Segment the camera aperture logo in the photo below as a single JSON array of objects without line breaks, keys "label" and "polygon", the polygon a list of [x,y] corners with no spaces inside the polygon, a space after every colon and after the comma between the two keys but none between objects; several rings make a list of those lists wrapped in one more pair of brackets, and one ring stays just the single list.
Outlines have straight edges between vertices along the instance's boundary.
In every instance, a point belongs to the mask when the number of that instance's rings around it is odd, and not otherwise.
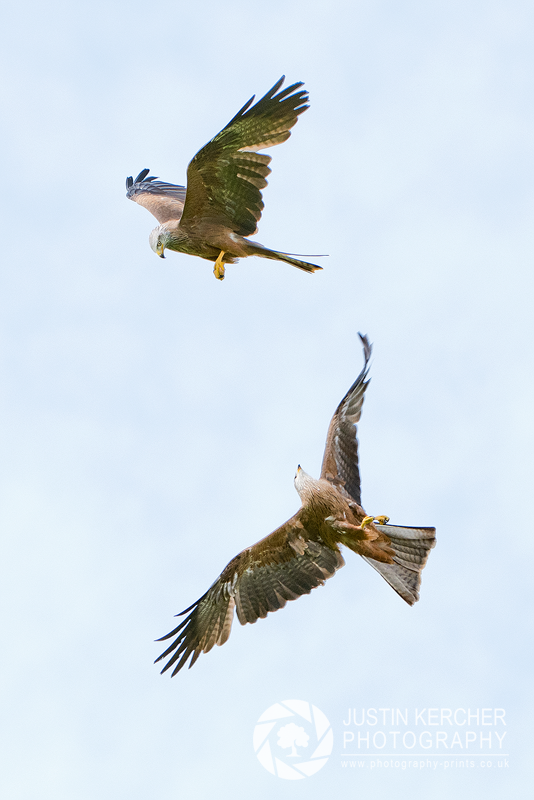
[{"label": "camera aperture logo", "polygon": [[306,701],[296,700],[287,700],[270,706],[260,717],[253,733],[253,746],[258,759],[265,769],[281,778],[292,780],[308,777],[319,771],[325,764],[332,751],[333,745],[333,732],[329,721],[321,710]]}]

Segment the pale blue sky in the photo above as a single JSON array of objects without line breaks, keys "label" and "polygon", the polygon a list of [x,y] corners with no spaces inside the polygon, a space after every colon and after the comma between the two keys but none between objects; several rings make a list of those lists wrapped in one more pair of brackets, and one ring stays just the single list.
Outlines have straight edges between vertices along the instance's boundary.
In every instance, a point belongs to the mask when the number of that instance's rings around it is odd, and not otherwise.
[{"label": "pale blue sky", "polygon": [[[85,7],[52,0],[48,3],[23,2],[3,14],[0,360],[2,581],[2,796],[20,800],[214,797],[319,798],[335,789],[348,798],[522,798],[531,784],[531,613],[533,393],[533,7],[529,2],[395,2],[257,3],[95,2]],[[436,525],[439,542],[424,572],[420,604],[411,609],[360,559],[348,552],[345,567],[327,585],[253,626],[235,626],[229,641],[171,680],[152,665],[175,614],[201,596],[234,554],[271,531],[299,508],[292,480],[297,463],[317,477],[330,415],[362,366],[359,330],[375,343],[371,379],[359,431],[364,506],[404,525]],[[183,184],[188,161],[254,93],[261,95],[282,75],[306,82],[312,104],[285,145],[275,148],[258,241],[294,253],[329,253],[322,272],[309,277],[287,265],[250,258],[229,269],[224,283],[214,280],[210,263],[172,253],[162,262],[149,250],[150,214],[125,199],[124,178],[148,167],[164,180]],[[509,722],[510,769],[439,774],[346,772],[335,757],[312,779],[288,784],[264,772],[252,752],[252,727],[268,705],[293,697],[318,705],[338,732],[348,706],[505,707]]]}]

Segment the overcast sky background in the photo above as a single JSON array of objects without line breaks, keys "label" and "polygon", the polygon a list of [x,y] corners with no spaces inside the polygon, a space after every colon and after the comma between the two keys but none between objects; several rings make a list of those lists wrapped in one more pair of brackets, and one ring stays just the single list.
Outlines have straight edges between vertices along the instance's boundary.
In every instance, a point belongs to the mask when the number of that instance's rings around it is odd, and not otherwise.
[{"label": "overcast sky background", "polygon": [[[533,5],[517,0],[318,3],[98,2],[87,4],[21,2],[3,14],[0,326],[2,695],[1,796],[25,800],[249,797],[318,798],[335,789],[347,797],[522,798],[532,785],[531,612],[533,395]],[[436,525],[438,541],[424,572],[420,604],[410,609],[363,560],[347,552],[345,568],[323,587],[252,626],[235,625],[229,641],[171,680],[151,663],[163,648],[153,640],[175,626],[173,616],[201,596],[232,556],[283,523],[300,505],[292,481],[297,463],[318,477],[329,417],[363,365],[358,330],[374,342],[372,377],[359,430],[363,499],[366,510],[405,525]],[[285,264],[250,258],[229,267],[224,283],[214,280],[211,263],[172,253],[161,262],[147,245],[153,217],[125,199],[124,178],[148,167],[164,180],[183,184],[189,158],[222,128],[252,94],[263,95],[282,74],[305,82],[312,102],[287,143],[275,149],[258,240],[273,248],[304,254],[326,253],[323,272],[309,276]],[[341,770],[339,734],[348,707],[505,707],[510,769],[434,773]],[[252,728],[266,707],[292,697],[316,704],[334,725],[335,750],[324,770],[306,781],[284,782],[262,769],[252,750]]]}]

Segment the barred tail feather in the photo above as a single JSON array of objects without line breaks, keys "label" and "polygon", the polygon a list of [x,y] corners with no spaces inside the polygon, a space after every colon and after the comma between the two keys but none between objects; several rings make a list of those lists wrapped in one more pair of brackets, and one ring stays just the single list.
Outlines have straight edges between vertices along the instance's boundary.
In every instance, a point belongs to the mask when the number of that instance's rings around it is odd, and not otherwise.
[{"label": "barred tail feather", "polygon": [[421,581],[421,572],[425,565],[431,549],[436,545],[435,528],[419,528],[375,524],[375,527],[389,538],[394,551],[393,564],[382,563],[366,556],[362,556],[391,586],[408,604],[412,605],[419,600],[419,589]]}]

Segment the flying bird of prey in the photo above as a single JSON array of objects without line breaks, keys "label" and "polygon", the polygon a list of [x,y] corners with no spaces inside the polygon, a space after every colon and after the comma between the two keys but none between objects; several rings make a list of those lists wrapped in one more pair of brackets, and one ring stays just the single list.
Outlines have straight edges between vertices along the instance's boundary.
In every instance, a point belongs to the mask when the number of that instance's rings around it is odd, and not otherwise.
[{"label": "flying bird of prey", "polygon": [[191,655],[190,668],[202,653],[226,642],[230,634],[235,607],[240,624],[252,623],[325,582],[345,563],[339,548],[340,543],[360,555],[379,572],[398,594],[411,606],[418,600],[421,572],[435,543],[435,527],[401,527],[388,524],[388,517],[367,515],[361,505],[356,424],[360,418],[366,388],[371,347],[366,336],[360,335],[364,352],[364,367],[336,410],[329,426],[320,479],[314,479],[299,466],[294,481],[302,503],[300,510],[289,520],[272,533],[236,556],[202,597],[178,616],[188,615],[177,627],[158,641],[177,637],[155,662],[170,656],[162,672],[175,665],[172,675],[176,675]]},{"label": "flying bird of prey", "polygon": [[245,238],[256,233],[264,205],[261,190],[266,187],[271,158],[259,151],[286,141],[300,114],[307,110],[308,93],[300,88],[304,84],[296,83],[278,92],[284,81],[284,75],[252,108],[253,96],[215,137],[198,152],[189,164],[187,172],[187,188],[159,181],[144,168],[135,179],[128,177],[126,181],[127,197],[148,209],[160,223],[150,234],[149,241],[153,251],[163,259],[165,249],[194,255],[215,262],[214,273],[216,278],[223,280],[226,263],[235,263],[238,258],[254,255],[286,262],[307,272],[313,272],[321,267],[298,259],[289,254],[272,250]]}]

